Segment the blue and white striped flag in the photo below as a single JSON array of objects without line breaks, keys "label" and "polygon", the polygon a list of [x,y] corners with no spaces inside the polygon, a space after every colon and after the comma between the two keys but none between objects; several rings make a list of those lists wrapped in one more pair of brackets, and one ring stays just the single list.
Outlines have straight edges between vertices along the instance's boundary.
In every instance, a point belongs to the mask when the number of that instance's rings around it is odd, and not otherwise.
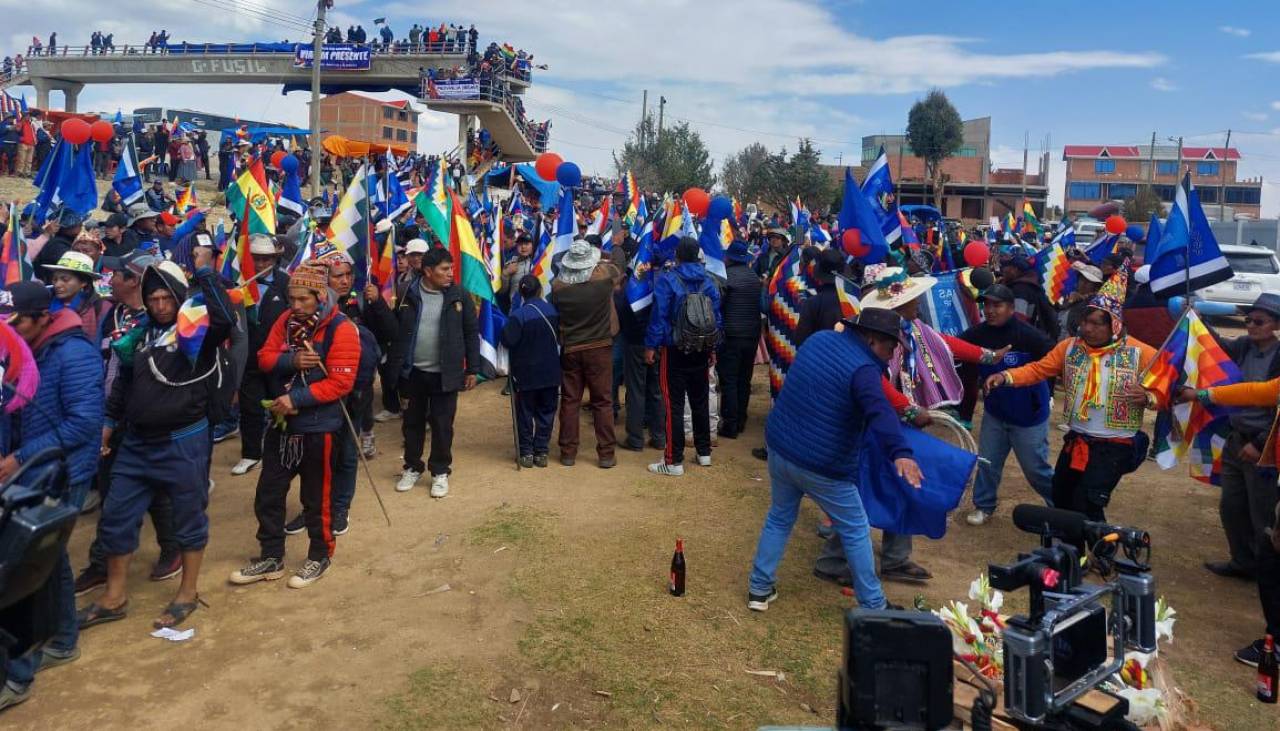
[{"label": "blue and white striped flag", "polygon": [[144,193],[144,185],[138,167],[137,153],[131,136],[126,136],[125,142],[112,184],[113,189],[120,195],[123,203],[126,207],[142,200]]},{"label": "blue and white striped flag", "polygon": [[1166,297],[1186,291],[1195,291],[1231,279],[1234,275],[1231,265],[1221,251],[1201,205],[1198,194],[1187,172],[1177,189],[1175,200],[1159,242],[1153,253],[1149,248],[1146,257],[1151,262],[1150,285],[1155,297]]},{"label": "blue and white striped flag", "polygon": [[902,236],[901,226],[888,159],[883,147],[881,147],[877,158],[868,172],[861,186],[861,192],[870,205],[886,242],[891,245]]}]

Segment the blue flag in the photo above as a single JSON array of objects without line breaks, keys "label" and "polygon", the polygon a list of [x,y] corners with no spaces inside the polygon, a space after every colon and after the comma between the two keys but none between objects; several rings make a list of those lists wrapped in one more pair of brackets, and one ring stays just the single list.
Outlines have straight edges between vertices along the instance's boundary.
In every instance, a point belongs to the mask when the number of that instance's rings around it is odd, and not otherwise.
[{"label": "blue flag", "polygon": [[861,258],[864,263],[881,263],[888,254],[888,245],[875,214],[854,178],[850,169],[846,167],[845,184],[842,206],[838,216],[841,232],[852,229],[859,230],[862,245],[868,249],[868,253]]},{"label": "blue flag", "polygon": [[974,324],[968,304],[969,298],[965,291],[965,285],[958,280],[959,271],[949,271],[934,275],[937,280],[936,284],[928,290],[920,300],[919,317],[937,331],[946,335],[957,337]]},{"label": "blue flag", "polygon": [[57,193],[63,204],[82,215],[86,215],[97,207],[98,199],[95,174],[93,167],[93,145],[84,143],[76,154],[69,174],[60,180]]},{"label": "blue flag", "polygon": [[479,347],[481,359],[481,375],[491,379],[506,373],[508,368],[508,355],[506,349],[500,342],[500,335],[506,323],[506,318],[489,299],[480,298],[478,307]]},{"label": "blue flag", "polygon": [[120,196],[123,203],[126,207],[142,200],[144,195],[144,186],[138,166],[138,159],[132,138],[126,138],[118,165],[112,183],[112,187]]},{"label": "blue flag", "polygon": [[1167,297],[1187,291],[1195,291],[1231,279],[1234,274],[1229,263],[1221,251],[1200,203],[1199,197],[1187,172],[1177,190],[1174,204],[1154,253],[1148,250],[1145,258],[1151,262],[1150,283],[1153,294],[1157,297]]},{"label": "blue flag", "polygon": [[74,153],[71,145],[60,138],[42,164],[35,177],[33,183],[39,190],[34,201],[33,219],[37,226],[43,226],[50,208],[60,200],[57,196],[60,180],[70,167],[71,157]]},{"label": "blue flag", "polygon": [[878,222],[885,241],[890,245],[901,236],[901,225],[887,156],[882,145],[877,157],[862,184],[861,191],[866,198]]},{"label": "blue flag", "polygon": [[1162,235],[1163,230],[1160,221],[1158,213],[1153,213],[1150,220],[1146,236],[1146,241],[1148,246],[1154,248],[1158,243]]},{"label": "blue flag", "polygon": [[910,535],[924,535],[934,540],[945,536],[948,513],[958,506],[977,461],[977,455],[958,448],[918,430],[904,425],[903,434],[924,477],[920,489],[913,488],[898,476],[893,461],[887,458],[871,430],[865,431],[859,461],[858,490],[871,525],[889,532]]},{"label": "blue flag", "polygon": [[282,182],[280,195],[277,204],[277,209],[284,209],[292,212],[298,216],[302,216],[308,210],[301,191],[299,174],[296,167],[285,173]]},{"label": "blue flag", "polygon": [[633,312],[637,312],[652,304],[653,289],[654,225],[653,221],[646,221],[641,231],[635,256],[629,267],[632,272],[625,283],[627,299]]},{"label": "blue flag", "polygon": [[1087,245],[1085,251],[1092,264],[1100,267],[1108,255],[1114,253],[1114,248],[1120,236],[1116,234],[1103,234]]},{"label": "blue flag", "polygon": [[572,190],[566,187],[561,189],[554,235],[552,241],[553,248],[552,253],[553,257],[567,251],[575,238],[577,238],[577,225]]},{"label": "blue flag", "polygon": [[727,271],[724,256],[724,252],[728,242],[722,241],[722,231],[725,222],[733,217],[731,206],[727,215],[720,216],[708,211],[708,217],[704,220],[699,238],[699,244],[703,254],[706,271],[722,279],[727,279]]}]

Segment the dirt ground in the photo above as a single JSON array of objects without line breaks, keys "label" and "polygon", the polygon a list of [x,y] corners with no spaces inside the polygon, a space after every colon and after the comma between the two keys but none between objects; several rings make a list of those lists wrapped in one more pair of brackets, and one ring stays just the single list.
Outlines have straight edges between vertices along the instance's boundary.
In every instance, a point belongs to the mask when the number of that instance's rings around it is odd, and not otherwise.
[{"label": "dirt ground", "polygon": [[[821,544],[812,531],[819,514],[807,500],[780,572],[780,599],[763,616],[745,610],[746,576],[769,497],[765,467],[748,452],[760,443],[766,403],[763,369],[758,369],[749,430],[738,440],[721,440],[710,468],[691,467],[683,479],[652,476],[643,469],[660,454],[619,451],[617,468],[603,471],[593,465],[590,428],[577,466],[516,471],[511,461],[510,413],[495,384],[485,384],[459,401],[451,496],[432,501],[423,486],[402,495],[391,490],[399,467],[399,421],[377,425],[379,454],[371,467],[393,523],[388,528],[362,473],[353,509],[351,533],[340,538],[333,569],[309,590],[290,590],[281,582],[232,588],[225,577],[256,552],[252,503],[257,473],[230,477],[241,444],[235,439],[216,447],[210,508],[211,539],[202,576],[202,596],[211,604],[192,615],[193,640],[177,644],[149,637],[150,625],[176,586],[146,580],[157,551],[148,526],[130,574],[130,617],[83,633],[81,660],[38,676],[31,700],[2,714],[3,726],[16,729],[163,728],[717,728],[750,729],[767,724],[830,725],[841,644],[841,613],[852,601],[809,573]],[[1195,701],[1200,722],[1225,731],[1280,728],[1278,712],[1253,700],[1253,671],[1232,661],[1231,652],[1258,636],[1262,624],[1254,585],[1210,575],[1200,562],[1225,555],[1215,490],[1149,463],[1122,482],[1107,516],[1151,531],[1158,591],[1179,611],[1174,643],[1166,650],[1177,684]],[[890,601],[909,606],[918,592],[933,606],[964,597],[969,582],[991,561],[1002,562],[1035,544],[1009,521],[1009,507],[1033,496],[1011,458],[996,519],[985,528],[968,527],[958,511],[941,541],[916,540],[916,558],[937,576],[926,588],[885,584]],[[689,564],[688,595],[675,599],[665,593],[666,572],[675,538],[684,537]],[[71,541],[73,566],[82,568],[97,515],[83,517]],[[291,569],[303,559],[305,535],[289,538]],[[747,670],[782,671],[782,681],[750,675]]]}]

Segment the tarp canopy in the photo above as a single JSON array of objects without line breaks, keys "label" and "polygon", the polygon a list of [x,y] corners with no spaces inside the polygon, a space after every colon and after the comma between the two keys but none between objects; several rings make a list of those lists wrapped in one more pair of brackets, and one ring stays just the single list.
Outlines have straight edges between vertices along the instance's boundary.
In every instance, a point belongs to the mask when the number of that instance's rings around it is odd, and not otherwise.
[{"label": "tarp canopy", "polygon": [[[247,132],[249,141],[255,143],[261,142],[268,137],[299,136],[307,136],[311,134],[310,130],[287,127],[248,127]],[[236,126],[220,130],[221,135],[235,138],[239,130]]]},{"label": "tarp canopy", "polygon": [[166,47],[165,52],[170,55],[211,54],[223,53],[232,54],[294,54],[297,43],[220,43],[169,42]]},{"label": "tarp canopy", "polygon": [[[516,174],[523,178],[538,194],[543,206],[552,205],[558,200],[560,193],[560,186],[558,182],[545,180],[539,177],[533,164],[522,163],[514,166]],[[491,170],[486,177],[486,182],[491,184],[504,185],[511,176],[511,165],[502,165]]]},{"label": "tarp canopy", "polygon": [[339,157],[362,157],[374,154],[384,154],[388,149],[396,156],[407,156],[411,151],[408,146],[364,141],[351,140],[339,135],[332,135],[322,140],[322,147],[326,152]]},{"label": "tarp canopy", "polygon": [[914,216],[926,222],[943,218],[941,212],[935,207],[927,205],[901,205],[898,209],[909,217]]}]

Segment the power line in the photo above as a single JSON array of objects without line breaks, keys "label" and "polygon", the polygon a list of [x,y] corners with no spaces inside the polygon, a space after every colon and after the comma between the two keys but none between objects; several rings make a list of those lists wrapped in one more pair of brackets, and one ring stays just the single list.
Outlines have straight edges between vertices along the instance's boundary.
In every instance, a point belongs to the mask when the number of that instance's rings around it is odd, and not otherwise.
[{"label": "power line", "polygon": [[298,31],[310,31],[311,27],[302,21],[287,18],[256,10],[240,4],[239,0],[194,0],[199,4],[226,12],[243,14],[262,22]]}]

